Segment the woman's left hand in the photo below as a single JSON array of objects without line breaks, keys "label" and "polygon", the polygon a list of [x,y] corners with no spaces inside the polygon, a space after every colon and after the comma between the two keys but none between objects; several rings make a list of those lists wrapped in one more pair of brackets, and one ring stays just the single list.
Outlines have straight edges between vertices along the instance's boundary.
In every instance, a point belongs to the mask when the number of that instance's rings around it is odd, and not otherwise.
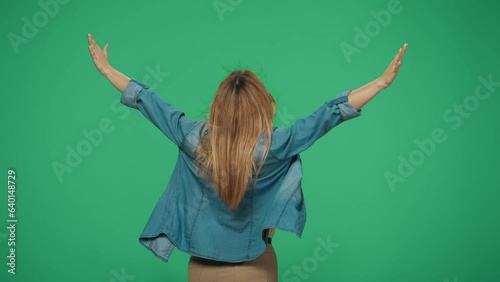
[{"label": "woman's left hand", "polygon": [[100,48],[94,39],[91,34],[88,34],[89,49],[93,62],[100,73],[104,76],[106,76],[111,72],[112,68],[109,63],[108,60],[108,44],[105,45],[103,49]]},{"label": "woman's left hand", "polygon": [[400,48],[398,52],[385,71],[382,76],[378,79],[383,88],[386,88],[390,86],[394,80],[398,73],[398,72],[403,60],[403,56],[408,48],[408,44],[405,43],[402,48]]}]

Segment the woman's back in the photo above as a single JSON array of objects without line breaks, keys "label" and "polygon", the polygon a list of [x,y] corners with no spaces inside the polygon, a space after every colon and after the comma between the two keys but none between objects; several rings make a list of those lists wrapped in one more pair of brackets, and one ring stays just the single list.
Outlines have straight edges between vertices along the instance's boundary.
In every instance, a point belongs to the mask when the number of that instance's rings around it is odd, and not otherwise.
[{"label": "woman's back", "polygon": [[[205,181],[199,174],[199,164],[195,158],[200,147],[199,142],[210,128],[206,121],[188,119],[183,113],[164,101],[141,82],[133,80],[122,94],[122,103],[131,107],[136,107],[179,147],[179,155],[170,180],[164,193],[158,202],[140,237],[140,242],[163,260],[167,262],[174,247],[198,257],[229,262],[239,262],[254,259],[264,252],[266,245],[262,238],[263,229],[275,228],[294,233],[300,237],[305,223],[306,213],[301,186],[302,168],[299,154],[334,127],[346,120],[361,115],[347,101],[348,91],[343,92],[325,103],[312,114],[296,121],[293,126],[280,128],[273,127],[268,154],[257,177],[252,179],[238,207],[232,211],[220,198],[213,184]],[[254,156],[257,161],[263,152],[267,134],[262,134],[258,140]]]}]

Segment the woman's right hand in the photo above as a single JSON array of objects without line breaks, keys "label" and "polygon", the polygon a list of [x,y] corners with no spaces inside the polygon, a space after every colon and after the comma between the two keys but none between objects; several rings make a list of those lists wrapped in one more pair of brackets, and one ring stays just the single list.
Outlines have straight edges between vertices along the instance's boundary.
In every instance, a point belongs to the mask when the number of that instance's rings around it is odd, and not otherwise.
[{"label": "woman's right hand", "polygon": [[100,48],[92,36],[93,35],[88,34],[89,49],[93,62],[100,73],[104,76],[122,93],[124,92],[127,86],[131,79],[117,70],[111,67],[108,61],[108,44],[105,45],[103,49]]},{"label": "woman's right hand", "polygon": [[103,76],[108,76],[112,69],[108,61],[108,45],[107,43],[101,51],[101,49],[98,45],[94,39],[91,34],[88,34],[89,49],[93,62],[98,70]]},{"label": "woman's right hand", "polygon": [[378,78],[378,81],[383,88],[385,88],[389,87],[395,78],[398,72],[402,62],[403,58],[403,56],[409,45],[405,43],[402,48],[400,48],[398,52],[388,67],[382,75],[382,76]]}]

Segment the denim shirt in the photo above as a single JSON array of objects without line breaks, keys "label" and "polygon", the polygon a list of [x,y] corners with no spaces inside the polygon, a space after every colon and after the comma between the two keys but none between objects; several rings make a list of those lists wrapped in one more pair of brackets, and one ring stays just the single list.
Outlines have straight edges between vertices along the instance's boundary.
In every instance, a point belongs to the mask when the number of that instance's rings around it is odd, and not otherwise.
[{"label": "denim shirt", "polygon": [[[175,166],[166,188],[156,204],[139,238],[139,242],[157,257],[167,262],[175,247],[191,255],[213,260],[229,262],[241,262],[255,259],[265,251],[266,243],[261,235],[267,228],[275,228],[293,233],[301,237],[306,221],[306,209],[301,185],[302,175],[302,164],[299,154],[334,127],[349,119],[361,115],[361,110],[357,111],[346,99],[351,90],[344,91],[326,102],[313,113],[306,117],[298,119],[291,127],[273,127],[270,150],[258,177],[254,177],[255,185],[250,185],[237,209],[232,211],[223,203],[211,183],[205,183],[197,176],[196,147],[201,135],[207,130],[206,121],[189,119],[184,113],[163,100],[146,85],[132,78],[121,96],[121,103],[129,107],[137,109],[172,141],[178,146],[178,154]],[[263,134],[257,144],[255,157],[260,156],[266,136]]]}]

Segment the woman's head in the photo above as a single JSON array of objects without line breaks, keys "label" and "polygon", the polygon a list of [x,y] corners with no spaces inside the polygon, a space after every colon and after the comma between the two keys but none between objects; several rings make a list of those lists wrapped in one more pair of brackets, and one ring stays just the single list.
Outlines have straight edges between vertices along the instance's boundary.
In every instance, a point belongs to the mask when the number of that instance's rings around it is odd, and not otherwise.
[{"label": "woman's head", "polygon": [[[265,133],[270,137],[273,127],[272,122],[276,113],[276,103],[272,95],[268,92],[256,74],[249,70],[236,70],[231,73],[223,80],[218,89],[209,108],[208,129],[207,134],[200,139],[200,148],[197,159],[205,173],[209,176],[224,203],[231,209],[235,209],[243,197],[252,177],[253,173],[258,174],[261,167],[257,166],[254,154],[258,139]],[[264,160],[268,152],[271,138],[266,138],[264,149],[260,160]]]}]

